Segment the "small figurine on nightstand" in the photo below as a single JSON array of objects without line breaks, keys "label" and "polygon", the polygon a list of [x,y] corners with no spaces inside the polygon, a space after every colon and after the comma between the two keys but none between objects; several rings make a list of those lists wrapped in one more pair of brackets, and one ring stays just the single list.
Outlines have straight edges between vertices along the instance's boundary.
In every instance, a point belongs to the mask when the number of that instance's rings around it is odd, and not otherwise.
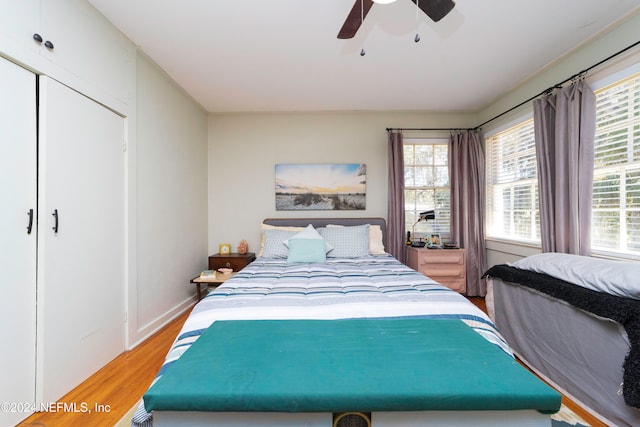
[{"label": "small figurine on nightstand", "polygon": [[239,243],[237,249],[238,254],[246,254],[248,251],[248,245],[247,241],[243,239]]}]

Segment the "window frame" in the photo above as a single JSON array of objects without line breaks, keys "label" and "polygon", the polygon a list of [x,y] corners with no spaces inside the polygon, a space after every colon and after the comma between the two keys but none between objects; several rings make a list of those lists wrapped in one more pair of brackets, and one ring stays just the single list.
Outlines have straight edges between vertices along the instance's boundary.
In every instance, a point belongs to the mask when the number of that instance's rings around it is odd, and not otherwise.
[{"label": "window frame", "polygon": [[[485,240],[493,240],[536,247],[541,247],[540,232],[539,193],[538,189],[537,164],[535,160],[535,135],[533,135],[533,143],[534,175],[525,179],[500,182],[493,182],[494,175],[492,173],[495,166],[492,157],[491,139],[510,130],[524,126],[527,122],[531,122],[532,132],[534,131],[533,112],[531,111],[526,114],[520,116],[503,125],[492,130],[483,136],[485,151],[485,204]],[[517,211],[529,212],[530,219],[531,239],[515,235],[516,220],[515,215]],[[494,189],[510,190],[512,208],[508,210],[501,210],[497,211],[493,209],[493,194]],[[533,206],[529,209],[515,209],[517,201],[514,194],[518,187],[527,186],[530,193],[530,198],[533,202]],[[509,212],[510,220],[510,233],[495,233],[494,218],[496,214],[504,215]],[[525,156],[515,156],[516,159]]]},{"label": "window frame", "polygon": [[[429,145],[445,145],[447,152],[446,158],[447,180],[447,186],[441,186],[437,185],[429,186],[406,186],[406,175],[407,171],[406,154],[403,160],[404,182],[404,200],[405,222],[406,231],[411,232],[412,237],[414,237],[414,229],[416,235],[425,238],[431,233],[440,233],[443,239],[448,239],[450,235],[450,197],[451,193],[449,163],[448,157],[449,151],[449,139],[445,137],[435,137],[409,138],[403,138],[403,152],[409,144],[410,146]],[[447,191],[447,202],[448,202],[446,219],[443,220],[442,210],[439,210],[437,206],[437,196],[434,192],[434,204],[433,208],[436,212],[436,220],[431,220],[424,222],[416,223],[420,211],[431,209],[430,207],[422,208],[417,207],[416,197],[414,197],[414,209],[407,209],[407,191],[422,191]],[[442,167],[443,165],[434,162],[424,166]],[[415,159],[411,166],[416,167]],[[409,216],[409,212],[414,213]]]}]

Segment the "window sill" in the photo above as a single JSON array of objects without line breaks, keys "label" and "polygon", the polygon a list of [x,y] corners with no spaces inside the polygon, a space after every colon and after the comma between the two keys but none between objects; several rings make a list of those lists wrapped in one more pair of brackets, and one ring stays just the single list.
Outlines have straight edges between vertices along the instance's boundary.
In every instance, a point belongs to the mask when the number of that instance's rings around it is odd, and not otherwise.
[{"label": "window sill", "polygon": [[[515,255],[524,257],[539,253],[541,253],[541,245],[539,244],[498,238],[493,237],[485,238],[485,245],[486,249],[511,255]],[[624,261],[640,261],[640,255],[611,251],[597,250],[593,250],[591,256],[597,258]]]},{"label": "window sill", "polygon": [[612,260],[625,261],[640,261],[640,255],[636,255],[634,254],[617,252],[600,250],[592,250],[592,257]]},{"label": "window sill", "polygon": [[490,238],[485,238],[485,244],[486,250],[489,250],[506,254],[524,257],[536,254],[541,252],[541,248],[539,244],[513,240],[501,239],[492,237]]}]

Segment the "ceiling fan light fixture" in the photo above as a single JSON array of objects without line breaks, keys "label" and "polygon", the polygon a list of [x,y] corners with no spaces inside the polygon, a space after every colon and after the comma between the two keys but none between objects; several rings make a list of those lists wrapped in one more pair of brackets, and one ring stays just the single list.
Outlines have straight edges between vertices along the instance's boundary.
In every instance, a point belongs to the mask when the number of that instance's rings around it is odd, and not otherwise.
[{"label": "ceiling fan light fixture", "polygon": [[390,4],[396,1],[397,0],[373,0],[374,3],[383,4]]}]

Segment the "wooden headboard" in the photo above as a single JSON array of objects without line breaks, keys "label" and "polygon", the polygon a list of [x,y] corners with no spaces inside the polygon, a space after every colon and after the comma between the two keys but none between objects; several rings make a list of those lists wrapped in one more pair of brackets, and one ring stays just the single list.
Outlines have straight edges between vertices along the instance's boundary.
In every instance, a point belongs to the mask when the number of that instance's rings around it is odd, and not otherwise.
[{"label": "wooden headboard", "polygon": [[314,228],[323,227],[329,224],[348,226],[353,226],[367,224],[380,226],[383,234],[383,243],[386,249],[387,245],[386,220],[384,218],[378,217],[360,218],[354,217],[352,218],[267,218],[263,220],[264,224],[275,226],[290,226],[305,227],[311,224]]}]

